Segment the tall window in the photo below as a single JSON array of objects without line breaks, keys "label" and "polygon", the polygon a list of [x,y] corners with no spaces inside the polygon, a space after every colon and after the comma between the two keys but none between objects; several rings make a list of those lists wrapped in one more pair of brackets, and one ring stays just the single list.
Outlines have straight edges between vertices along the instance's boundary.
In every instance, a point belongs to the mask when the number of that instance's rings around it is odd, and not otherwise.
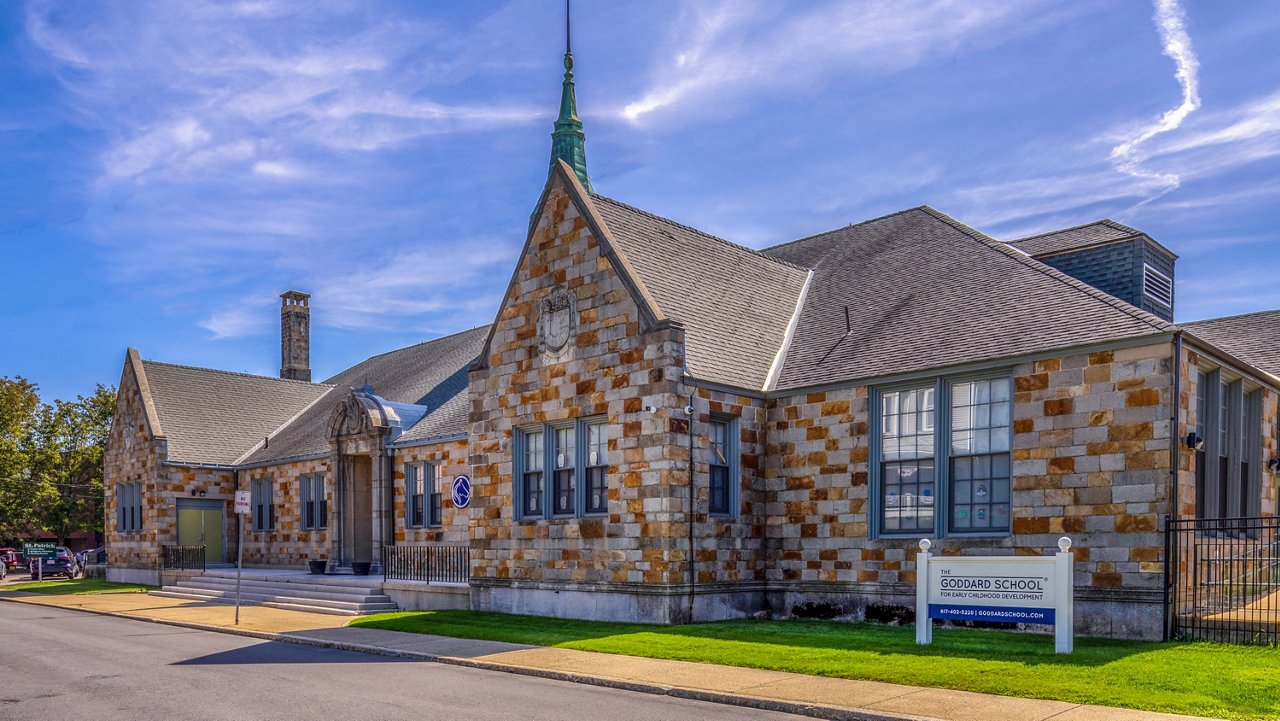
[{"label": "tall window", "polygon": [[607,471],[608,465],[605,427],[604,423],[590,423],[585,426],[587,433],[586,465],[585,472],[586,492],[585,513],[607,513]]},{"label": "tall window", "polygon": [[[1007,533],[1011,528],[1011,379],[1003,377],[934,382],[930,384],[879,392],[877,471],[880,534]],[[948,411],[939,415],[938,405]]]},{"label": "tall window", "polygon": [[117,511],[117,530],[123,532],[141,531],[142,525],[142,483],[134,481],[117,484],[115,488]]},{"label": "tall window", "polygon": [[573,515],[576,511],[576,487],[575,470],[577,466],[575,447],[576,428],[571,426],[554,428],[553,473],[553,514],[558,515]]},{"label": "tall window", "polygon": [[554,516],[571,516],[607,513],[607,479],[608,457],[607,425],[600,419],[583,419],[571,425],[551,424],[516,431],[513,476],[516,481],[517,517],[527,519]]},{"label": "tall window", "polygon": [[733,513],[735,509],[737,467],[736,446],[737,420],[730,418],[713,418],[709,425],[709,510],[710,514],[728,515]]},{"label": "tall window", "polygon": [[273,482],[270,477],[254,479],[251,482],[251,504],[253,512],[252,531],[263,531],[275,529],[275,510],[273,494]]},{"label": "tall window", "polygon": [[544,431],[533,431],[523,434],[523,459],[521,475],[522,487],[521,499],[522,517],[537,517],[543,515],[543,472],[545,460]]},{"label": "tall window", "polygon": [[407,527],[437,526],[441,524],[440,503],[440,495],[435,464],[426,462],[407,463],[404,468],[406,493],[405,522]]},{"label": "tall window", "polygon": [[1262,447],[1262,398],[1260,389],[1247,389],[1244,380],[1227,378],[1222,369],[1197,372],[1196,413],[1196,434],[1205,441],[1195,452],[1196,470],[1196,517],[1218,519],[1260,515]]},{"label": "tall window", "polygon": [[327,524],[327,501],[325,497],[324,474],[319,473],[301,475],[301,493],[300,497],[302,509],[302,529],[307,530],[323,529]]},{"label": "tall window", "polygon": [[957,383],[951,386],[951,469],[950,530],[959,531],[1010,530],[1010,389],[1008,379],[987,379]]},{"label": "tall window", "polygon": [[424,485],[430,492],[428,502],[428,526],[442,526],[442,502],[441,481],[436,464],[426,463],[424,467]]},{"label": "tall window", "polygon": [[930,386],[883,393],[882,397],[881,454],[881,485],[883,493],[881,528],[888,533],[913,532],[932,532],[934,528],[935,472],[935,437],[934,433],[935,387]]}]

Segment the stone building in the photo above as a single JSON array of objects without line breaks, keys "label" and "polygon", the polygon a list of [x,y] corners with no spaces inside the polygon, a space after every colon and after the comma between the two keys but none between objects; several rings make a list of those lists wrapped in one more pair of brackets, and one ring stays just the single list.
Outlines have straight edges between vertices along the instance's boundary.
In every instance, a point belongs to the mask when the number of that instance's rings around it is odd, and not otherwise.
[{"label": "stone building", "polygon": [[[251,490],[253,506],[243,548],[246,566],[295,566],[322,559],[334,571],[381,559],[385,548],[436,544],[469,548],[469,603],[474,609],[668,623],[723,619],[823,602],[858,617],[869,607],[912,604],[917,542],[927,536],[941,554],[1047,554],[1063,534],[1074,539],[1077,627],[1084,634],[1158,638],[1166,583],[1163,517],[1271,516],[1276,514],[1277,403],[1280,394],[1280,311],[1174,325],[1174,255],[1143,232],[1108,220],[1004,243],[929,207],[919,207],[756,251],[594,193],[588,178],[569,55],[549,175],[493,324],[376,356],[319,383],[309,382],[309,298],[293,291],[283,294],[281,379],[156,363],[128,351],[106,464],[110,576],[153,579],[163,544],[202,544],[211,563],[234,558],[233,491]],[[460,474],[471,479],[470,505],[456,509],[446,486]]]}]

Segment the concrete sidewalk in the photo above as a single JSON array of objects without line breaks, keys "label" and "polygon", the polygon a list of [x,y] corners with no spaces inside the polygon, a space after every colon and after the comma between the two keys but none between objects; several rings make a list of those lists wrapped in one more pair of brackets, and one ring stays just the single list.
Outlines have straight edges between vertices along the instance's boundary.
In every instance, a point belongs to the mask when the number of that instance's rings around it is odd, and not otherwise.
[{"label": "concrete sidewalk", "polygon": [[901,685],[704,664],[389,631],[346,627],[347,618],[255,606],[241,607],[241,625],[234,625],[232,606],[154,597],[139,593],[50,596],[0,591],[0,599],[94,612],[288,642],[397,656],[550,678],[622,689],[773,710],[825,719],[979,721],[1170,721],[1195,717]]}]

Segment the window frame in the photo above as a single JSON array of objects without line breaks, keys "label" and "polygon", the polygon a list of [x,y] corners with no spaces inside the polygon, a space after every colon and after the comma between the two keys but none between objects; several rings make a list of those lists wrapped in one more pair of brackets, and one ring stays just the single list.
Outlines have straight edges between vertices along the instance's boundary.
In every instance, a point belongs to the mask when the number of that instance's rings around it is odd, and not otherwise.
[{"label": "window frame", "polygon": [[1262,387],[1221,366],[1214,367],[1202,366],[1196,369],[1197,384],[1204,382],[1206,411],[1202,419],[1199,406],[1200,386],[1197,387],[1196,431],[1203,439],[1203,450],[1194,450],[1196,519],[1219,520],[1260,515],[1263,485],[1262,460],[1265,446]]},{"label": "window frame", "polygon": [[[606,416],[590,416],[578,419],[517,426],[513,431],[512,456],[512,496],[516,521],[535,521],[608,516],[608,428],[609,424]],[[563,472],[569,470],[573,475],[572,510],[556,512],[556,470]],[[602,509],[587,510],[587,470],[604,467],[602,486],[604,505]],[[588,440],[591,426],[602,427],[605,452],[604,462],[589,466]],[[573,444],[570,466],[557,466],[556,459],[557,444],[556,434],[569,429]],[[536,511],[528,511],[526,478],[530,473],[540,473],[541,497]],[[541,434],[540,470],[527,471],[529,437]]]},{"label": "window frame", "polygon": [[[608,426],[607,418],[597,417],[580,421],[581,435],[583,442],[579,444],[579,453],[581,454],[583,475],[578,481],[581,487],[582,505],[582,516],[593,516],[608,515],[608,471],[609,467]],[[600,491],[603,502],[593,509],[589,501],[592,488],[592,470],[599,470]],[[589,455],[593,448],[591,442],[591,430],[598,427],[603,448],[602,454],[593,464]]]},{"label": "window frame", "polygon": [[[869,395],[868,466],[870,511],[868,515],[869,539],[912,539],[926,532],[934,538],[1007,538],[1013,536],[1013,431],[1014,409],[1012,368],[1001,369],[897,382],[871,388]],[[992,381],[1000,380],[1009,383],[1008,451],[1010,471],[1009,521],[1008,528],[959,530],[953,528],[952,517],[953,512],[952,463],[954,458],[971,457],[975,454],[955,455],[951,454],[952,432],[952,390],[955,385],[983,380]],[[882,476],[883,454],[883,399],[887,394],[914,389],[933,391],[934,415],[932,427],[928,430],[933,433],[934,493],[933,526],[931,530],[889,531],[883,528],[884,496],[885,483]]]},{"label": "window frame", "polygon": [[[300,475],[300,530],[309,531],[323,530],[327,528],[327,501],[325,497],[325,473],[314,472]],[[307,520],[310,513],[311,521]]]},{"label": "window frame", "polygon": [[[729,414],[712,413],[708,425],[707,440],[708,516],[715,518],[737,518],[740,513],[741,464],[740,457],[740,418]],[[714,479],[713,466],[726,467],[725,510],[714,510],[712,504],[714,493]],[[724,427],[725,437],[724,449],[727,465],[713,463],[715,442],[714,429],[717,425]]]},{"label": "window frame", "polygon": [[[270,475],[251,479],[251,505],[252,511],[251,522],[251,532],[270,532],[276,529],[276,516],[274,500],[274,479]],[[263,518],[265,514],[265,524]]]},{"label": "window frame", "polygon": [[117,533],[136,533],[142,531],[142,489],[143,485],[141,481],[127,481],[116,484],[117,521],[116,526]]}]

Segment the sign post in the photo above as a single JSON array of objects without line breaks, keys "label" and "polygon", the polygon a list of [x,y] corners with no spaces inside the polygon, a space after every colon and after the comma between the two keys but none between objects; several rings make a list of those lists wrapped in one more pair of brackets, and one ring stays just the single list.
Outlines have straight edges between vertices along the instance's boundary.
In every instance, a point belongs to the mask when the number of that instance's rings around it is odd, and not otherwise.
[{"label": "sign post", "polygon": [[926,539],[920,541],[921,552],[917,555],[917,578],[916,639],[918,644],[931,644],[933,634],[932,619],[943,619],[1044,624],[1055,626],[1055,653],[1073,652],[1074,608],[1073,557],[1070,538],[1064,537],[1058,541],[1059,551],[1054,557],[1020,556],[933,557],[928,551],[932,544]]},{"label": "sign post", "polygon": [[247,491],[236,491],[234,498],[234,510],[237,520],[238,531],[237,556],[236,596],[234,625],[238,625],[241,600],[241,580],[243,556],[243,543],[244,517],[251,513],[251,493]]},{"label": "sign post", "polygon": [[24,542],[23,551],[24,557],[29,559],[33,558],[37,558],[37,580],[43,581],[43,567],[45,558],[52,558],[56,557],[56,544],[52,542],[34,541]]}]

